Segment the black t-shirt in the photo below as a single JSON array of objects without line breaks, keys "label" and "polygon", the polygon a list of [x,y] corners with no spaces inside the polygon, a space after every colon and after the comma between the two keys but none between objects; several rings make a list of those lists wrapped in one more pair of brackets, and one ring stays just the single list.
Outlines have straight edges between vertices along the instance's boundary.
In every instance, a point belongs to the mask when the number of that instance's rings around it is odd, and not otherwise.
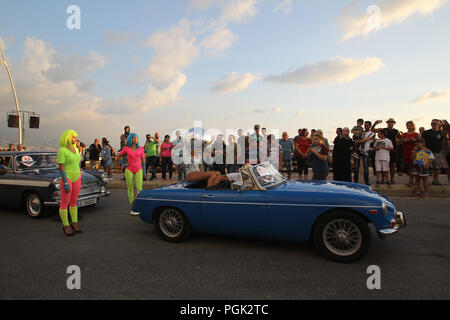
[{"label": "black t-shirt", "polygon": [[426,147],[432,151],[434,153],[440,153],[442,149],[442,144],[444,136],[442,132],[443,131],[434,131],[430,129],[430,130],[425,131],[423,134],[423,138],[425,139],[425,143]]},{"label": "black t-shirt", "polygon": [[89,149],[89,152],[90,160],[98,160],[101,150],[101,146],[99,145],[92,144]]},{"label": "black t-shirt", "polygon": [[399,133],[400,132],[396,129],[383,128],[381,132],[392,142],[394,149],[397,149],[397,137]]}]

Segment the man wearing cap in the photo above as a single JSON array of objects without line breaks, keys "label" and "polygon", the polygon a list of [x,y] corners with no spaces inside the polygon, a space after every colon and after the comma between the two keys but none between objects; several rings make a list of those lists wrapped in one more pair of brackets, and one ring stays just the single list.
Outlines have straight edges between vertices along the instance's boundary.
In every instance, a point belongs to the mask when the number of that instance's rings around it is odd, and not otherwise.
[{"label": "man wearing cap", "polygon": [[391,184],[395,184],[395,176],[397,160],[397,148],[398,150],[397,140],[401,139],[401,136],[398,130],[394,128],[396,122],[394,118],[390,118],[386,121],[387,127],[382,129],[378,129],[374,128],[379,124],[382,123],[382,120],[375,121],[371,129],[375,133],[382,132],[384,136],[390,140],[393,144],[394,150],[390,152],[390,174]]}]

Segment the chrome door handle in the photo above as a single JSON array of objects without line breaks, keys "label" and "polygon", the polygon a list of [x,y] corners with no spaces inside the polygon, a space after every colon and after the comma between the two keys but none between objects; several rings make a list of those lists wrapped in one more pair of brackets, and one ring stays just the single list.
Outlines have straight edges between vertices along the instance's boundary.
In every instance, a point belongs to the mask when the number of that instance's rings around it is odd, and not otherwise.
[{"label": "chrome door handle", "polygon": [[213,195],[208,194],[204,194],[202,197],[204,198],[211,199],[215,198],[215,196]]}]

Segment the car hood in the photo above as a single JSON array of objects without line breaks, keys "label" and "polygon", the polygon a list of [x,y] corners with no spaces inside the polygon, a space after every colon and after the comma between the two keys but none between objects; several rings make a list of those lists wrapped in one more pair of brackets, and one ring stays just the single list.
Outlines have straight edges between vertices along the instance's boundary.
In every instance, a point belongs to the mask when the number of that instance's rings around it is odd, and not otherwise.
[{"label": "car hood", "polygon": [[[40,169],[38,173],[36,173],[32,171],[20,173],[20,175],[19,176],[32,178],[33,179],[39,179],[52,181],[55,179],[60,177],[60,175],[59,170],[55,169]],[[88,173],[82,171],[82,183],[96,182],[99,181],[98,178]]]},{"label": "car hood", "polygon": [[359,184],[345,182],[323,181],[291,181],[269,190],[275,193],[282,192],[288,193],[297,192],[305,197],[321,198],[316,196],[321,194],[325,195],[332,195],[334,199],[341,197],[342,200],[356,197],[380,201],[381,200],[386,200],[388,204],[392,204],[392,201],[388,198],[372,190],[372,188],[368,186]]},{"label": "car hood", "polygon": [[281,185],[277,187],[277,189],[291,191],[304,191],[329,192],[336,192],[340,193],[342,192],[346,193],[349,192],[353,193],[356,192],[371,193],[375,193],[369,186],[353,183],[344,182],[326,181],[292,181]]}]

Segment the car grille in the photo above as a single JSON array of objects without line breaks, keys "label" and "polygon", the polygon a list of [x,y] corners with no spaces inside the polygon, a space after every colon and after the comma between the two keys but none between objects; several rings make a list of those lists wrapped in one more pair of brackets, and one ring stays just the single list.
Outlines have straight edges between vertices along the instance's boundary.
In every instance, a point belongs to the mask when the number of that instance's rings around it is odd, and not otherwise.
[{"label": "car grille", "polygon": [[93,193],[97,193],[101,191],[101,186],[99,183],[93,182],[89,182],[91,183],[82,183],[81,189],[80,192],[80,196],[85,195],[91,194]]}]

